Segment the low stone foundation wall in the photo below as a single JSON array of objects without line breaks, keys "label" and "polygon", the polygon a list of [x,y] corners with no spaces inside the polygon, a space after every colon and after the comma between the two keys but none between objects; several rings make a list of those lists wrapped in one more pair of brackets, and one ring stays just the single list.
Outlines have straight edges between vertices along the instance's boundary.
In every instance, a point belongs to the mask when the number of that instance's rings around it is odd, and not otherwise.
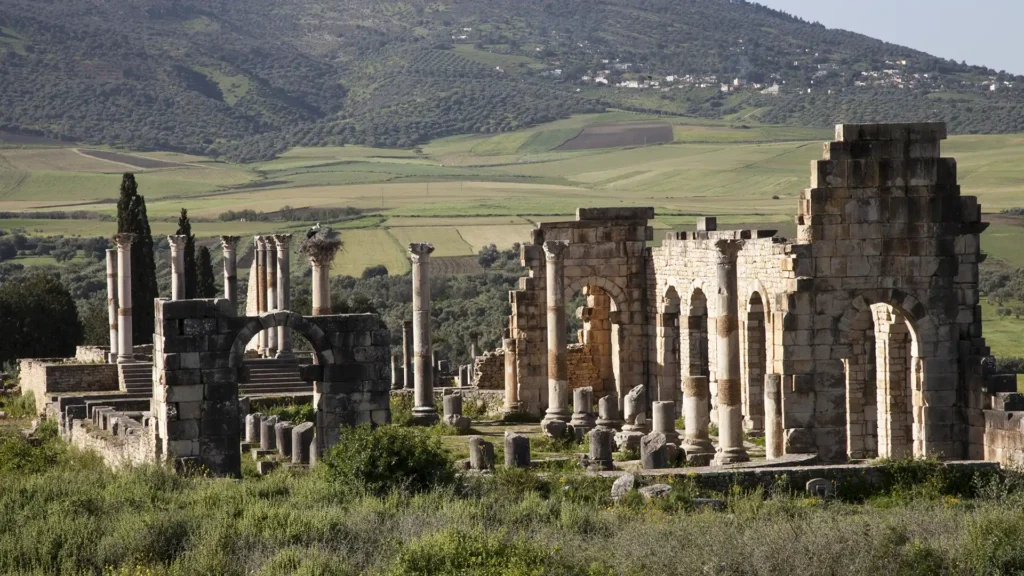
[{"label": "low stone foundation wall", "polygon": [[20,385],[23,393],[33,392],[38,410],[40,414],[45,408],[48,396],[57,393],[111,391],[119,391],[117,364],[82,364],[69,359],[24,359],[20,361]]},{"label": "low stone foundation wall", "polygon": [[[435,404],[440,414],[443,404],[443,397],[446,393],[459,393],[463,398],[464,412],[473,410],[477,413],[483,413],[489,418],[499,418],[503,415],[504,397],[504,390],[484,390],[473,387],[452,387],[450,388],[434,388],[434,395]],[[413,396],[414,391],[410,389],[402,389],[390,391],[391,397]],[[469,408],[472,404],[473,408]]]},{"label": "low stone foundation wall", "polygon": [[1019,468],[1024,467],[1024,412],[996,410],[985,410],[984,458],[988,461],[997,462],[1005,466],[1010,466]]},{"label": "low stone foundation wall", "polygon": [[81,363],[106,363],[109,355],[109,347],[91,346],[77,346],[74,360]]},{"label": "low stone foundation wall", "polygon": [[110,431],[98,428],[90,420],[76,419],[70,423],[64,435],[67,441],[80,449],[93,451],[100,455],[107,465],[115,469],[156,462],[157,458],[155,451],[155,437],[151,428],[139,427],[131,433],[123,433],[115,434]]},{"label": "low stone foundation wall", "polygon": [[[671,479],[692,481],[701,489],[728,494],[734,484],[748,491],[761,487],[767,491],[785,479],[793,491],[802,491],[809,479],[820,478],[833,482],[838,488],[853,491],[860,488],[871,487],[875,488],[882,487],[886,479],[882,466],[868,464],[851,464],[847,465],[818,465],[787,467],[745,467],[741,468],[721,467],[684,468],[657,470],[644,470],[634,474],[653,483],[666,483]],[[965,471],[999,470],[999,463],[974,461],[953,461],[944,463],[945,467]],[[626,473],[619,471],[599,473],[607,477],[617,477]]]},{"label": "low stone foundation wall", "polygon": [[504,383],[505,355],[503,349],[499,349],[487,352],[482,355],[477,357],[475,361],[475,375],[471,385],[477,388],[488,390],[504,390]]}]

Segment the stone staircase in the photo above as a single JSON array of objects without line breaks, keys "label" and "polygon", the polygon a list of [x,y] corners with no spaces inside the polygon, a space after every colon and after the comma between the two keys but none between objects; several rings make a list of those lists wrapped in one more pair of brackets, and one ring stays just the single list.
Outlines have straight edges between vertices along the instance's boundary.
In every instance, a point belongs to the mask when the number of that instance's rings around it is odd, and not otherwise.
[{"label": "stone staircase", "polygon": [[239,383],[239,395],[249,396],[260,395],[311,394],[313,390],[312,383],[301,380],[300,365],[298,359],[248,359],[244,361],[242,374]]},{"label": "stone staircase", "polygon": [[138,363],[119,364],[119,380],[121,388],[128,394],[137,395],[144,394],[151,397],[153,391],[152,380],[153,376],[152,374],[153,366],[152,362],[138,362]]}]

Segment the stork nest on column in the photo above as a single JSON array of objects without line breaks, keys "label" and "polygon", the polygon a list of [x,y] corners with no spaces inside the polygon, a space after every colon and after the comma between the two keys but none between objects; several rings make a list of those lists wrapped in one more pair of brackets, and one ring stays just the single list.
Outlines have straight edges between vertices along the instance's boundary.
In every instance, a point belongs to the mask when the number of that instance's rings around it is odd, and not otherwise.
[{"label": "stork nest on column", "polygon": [[331,264],[338,250],[342,249],[343,243],[339,238],[326,238],[320,235],[317,235],[306,239],[299,245],[298,252],[306,256],[311,260],[319,265]]}]

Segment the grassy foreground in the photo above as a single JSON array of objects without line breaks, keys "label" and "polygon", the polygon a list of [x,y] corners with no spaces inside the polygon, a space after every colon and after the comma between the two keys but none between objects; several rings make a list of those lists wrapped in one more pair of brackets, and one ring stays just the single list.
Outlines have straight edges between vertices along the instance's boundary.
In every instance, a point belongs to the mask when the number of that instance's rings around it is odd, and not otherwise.
[{"label": "grassy foreground", "polygon": [[[893,463],[894,489],[862,499],[823,501],[791,494],[782,484],[768,493],[699,494],[689,482],[676,482],[669,497],[647,503],[635,493],[614,505],[608,498],[610,483],[567,470],[553,470],[548,475],[502,470],[486,478],[471,478],[416,494],[394,490],[377,497],[339,480],[328,465],[309,472],[280,471],[263,478],[247,477],[241,481],[177,476],[156,465],[113,473],[95,457],[66,448],[50,428],[35,447],[8,431],[0,439],[0,572],[26,574],[378,574],[401,575],[456,574],[499,575],[554,574],[1003,574],[1024,571],[1024,496],[1016,490],[1017,480],[981,479],[960,487],[939,482],[926,464]],[[728,504],[725,512],[693,511],[693,496],[719,496]]]}]

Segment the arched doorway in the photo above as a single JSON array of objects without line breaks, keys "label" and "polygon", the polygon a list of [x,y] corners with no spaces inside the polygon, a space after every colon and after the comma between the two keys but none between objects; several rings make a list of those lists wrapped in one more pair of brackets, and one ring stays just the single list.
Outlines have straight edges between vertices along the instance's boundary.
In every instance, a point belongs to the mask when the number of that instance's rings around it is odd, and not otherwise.
[{"label": "arched doorway", "polygon": [[852,459],[880,457],[885,458],[918,457],[926,455],[923,416],[923,365],[918,352],[918,338],[914,320],[904,311],[888,303],[876,303],[860,309],[848,326],[846,335],[850,346],[849,356],[844,361],[846,376],[847,444],[848,456]]},{"label": "arched doorway", "polygon": [[767,370],[766,313],[762,297],[759,292],[754,292],[747,303],[747,311],[745,319],[744,358],[745,376],[741,395],[744,418],[744,428],[751,433],[764,434],[765,409],[764,404],[764,381]]},{"label": "arched doorway", "polygon": [[579,321],[580,329],[567,335],[570,388],[593,387],[595,399],[611,394],[619,394],[619,327],[613,320],[618,306],[609,291],[597,285],[586,284],[578,288],[571,286],[567,289],[566,300],[570,308],[566,313],[575,315]]},{"label": "arched doorway", "polygon": [[680,330],[679,326],[680,306],[680,298],[675,288],[669,287],[663,297],[661,308],[657,321],[657,342],[659,375],[657,391],[654,400],[675,402],[677,414],[682,411],[680,379]]}]

